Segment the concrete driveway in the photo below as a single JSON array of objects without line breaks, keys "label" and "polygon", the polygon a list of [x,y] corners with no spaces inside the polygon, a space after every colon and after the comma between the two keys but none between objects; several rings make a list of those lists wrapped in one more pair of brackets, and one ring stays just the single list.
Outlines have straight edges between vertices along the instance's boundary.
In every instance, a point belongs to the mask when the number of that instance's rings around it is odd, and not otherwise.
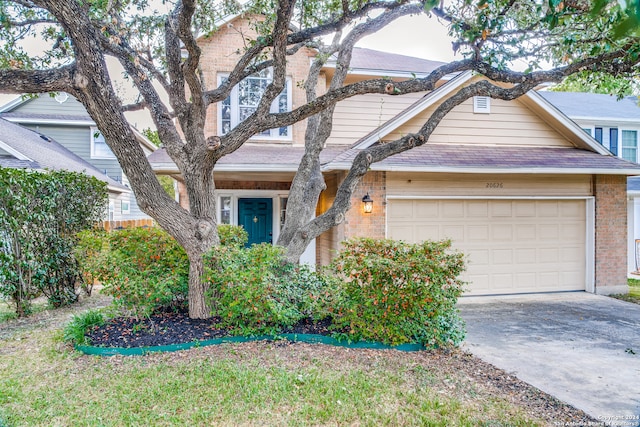
[{"label": "concrete driveway", "polygon": [[640,306],[606,297],[580,292],[508,297],[462,297],[458,305],[467,324],[467,338],[462,347],[478,357],[515,375],[522,380],[608,424],[632,427],[640,426]]}]

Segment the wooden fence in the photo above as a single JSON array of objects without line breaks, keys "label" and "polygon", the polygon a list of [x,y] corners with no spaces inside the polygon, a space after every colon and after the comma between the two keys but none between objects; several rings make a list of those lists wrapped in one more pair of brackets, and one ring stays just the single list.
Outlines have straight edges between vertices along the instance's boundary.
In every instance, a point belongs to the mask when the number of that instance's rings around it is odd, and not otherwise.
[{"label": "wooden fence", "polygon": [[151,227],[155,226],[155,221],[152,219],[139,219],[135,220],[108,221],[102,222],[102,227],[107,231],[121,229],[125,228],[144,227]]}]

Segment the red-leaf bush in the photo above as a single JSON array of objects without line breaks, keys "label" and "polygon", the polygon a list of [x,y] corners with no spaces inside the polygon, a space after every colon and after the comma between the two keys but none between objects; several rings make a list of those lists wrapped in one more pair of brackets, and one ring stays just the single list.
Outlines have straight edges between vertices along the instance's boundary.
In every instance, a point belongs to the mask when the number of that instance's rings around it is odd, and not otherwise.
[{"label": "red-leaf bush", "polygon": [[455,306],[457,300],[463,291],[463,284],[458,277],[464,269],[463,255],[451,250],[449,241],[429,241],[419,244],[410,244],[398,241],[369,239],[363,238],[343,242],[343,247],[331,265],[332,274],[342,282],[335,307],[331,309],[335,328],[347,331],[348,339],[377,341],[394,345],[405,343],[419,343],[429,346],[440,346],[457,345],[465,338],[464,326]]}]

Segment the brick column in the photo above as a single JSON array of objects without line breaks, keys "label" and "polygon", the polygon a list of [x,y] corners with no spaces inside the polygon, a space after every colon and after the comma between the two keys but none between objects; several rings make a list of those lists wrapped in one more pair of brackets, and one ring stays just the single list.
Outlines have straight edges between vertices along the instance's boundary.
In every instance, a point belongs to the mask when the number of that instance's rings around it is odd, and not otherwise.
[{"label": "brick column", "polygon": [[[386,172],[377,172],[369,171],[362,179],[353,193],[351,200],[351,209],[347,212],[345,220],[345,231],[344,236],[346,239],[356,237],[384,238],[386,233]],[[363,212],[363,206],[362,199],[367,192],[374,201],[372,213],[367,214]]]},{"label": "brick column", "polygon": [[608,175],[594,175],[595,210],[595,293],[605,295],[628,292],[627,281],[627,211],[626,176]]}]

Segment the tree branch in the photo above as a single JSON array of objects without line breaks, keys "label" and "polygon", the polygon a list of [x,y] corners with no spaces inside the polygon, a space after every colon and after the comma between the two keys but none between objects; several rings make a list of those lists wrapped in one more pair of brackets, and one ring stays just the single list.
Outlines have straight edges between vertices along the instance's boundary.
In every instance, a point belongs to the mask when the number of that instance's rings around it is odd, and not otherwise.
[{"label": "tree branch", "polygon": [[0,69],[0,91],[8,93],[38,93],[64,91],[74,95],[76,89],[74,79],[76,68],[76,63],[49,70],[22,70]]}]

